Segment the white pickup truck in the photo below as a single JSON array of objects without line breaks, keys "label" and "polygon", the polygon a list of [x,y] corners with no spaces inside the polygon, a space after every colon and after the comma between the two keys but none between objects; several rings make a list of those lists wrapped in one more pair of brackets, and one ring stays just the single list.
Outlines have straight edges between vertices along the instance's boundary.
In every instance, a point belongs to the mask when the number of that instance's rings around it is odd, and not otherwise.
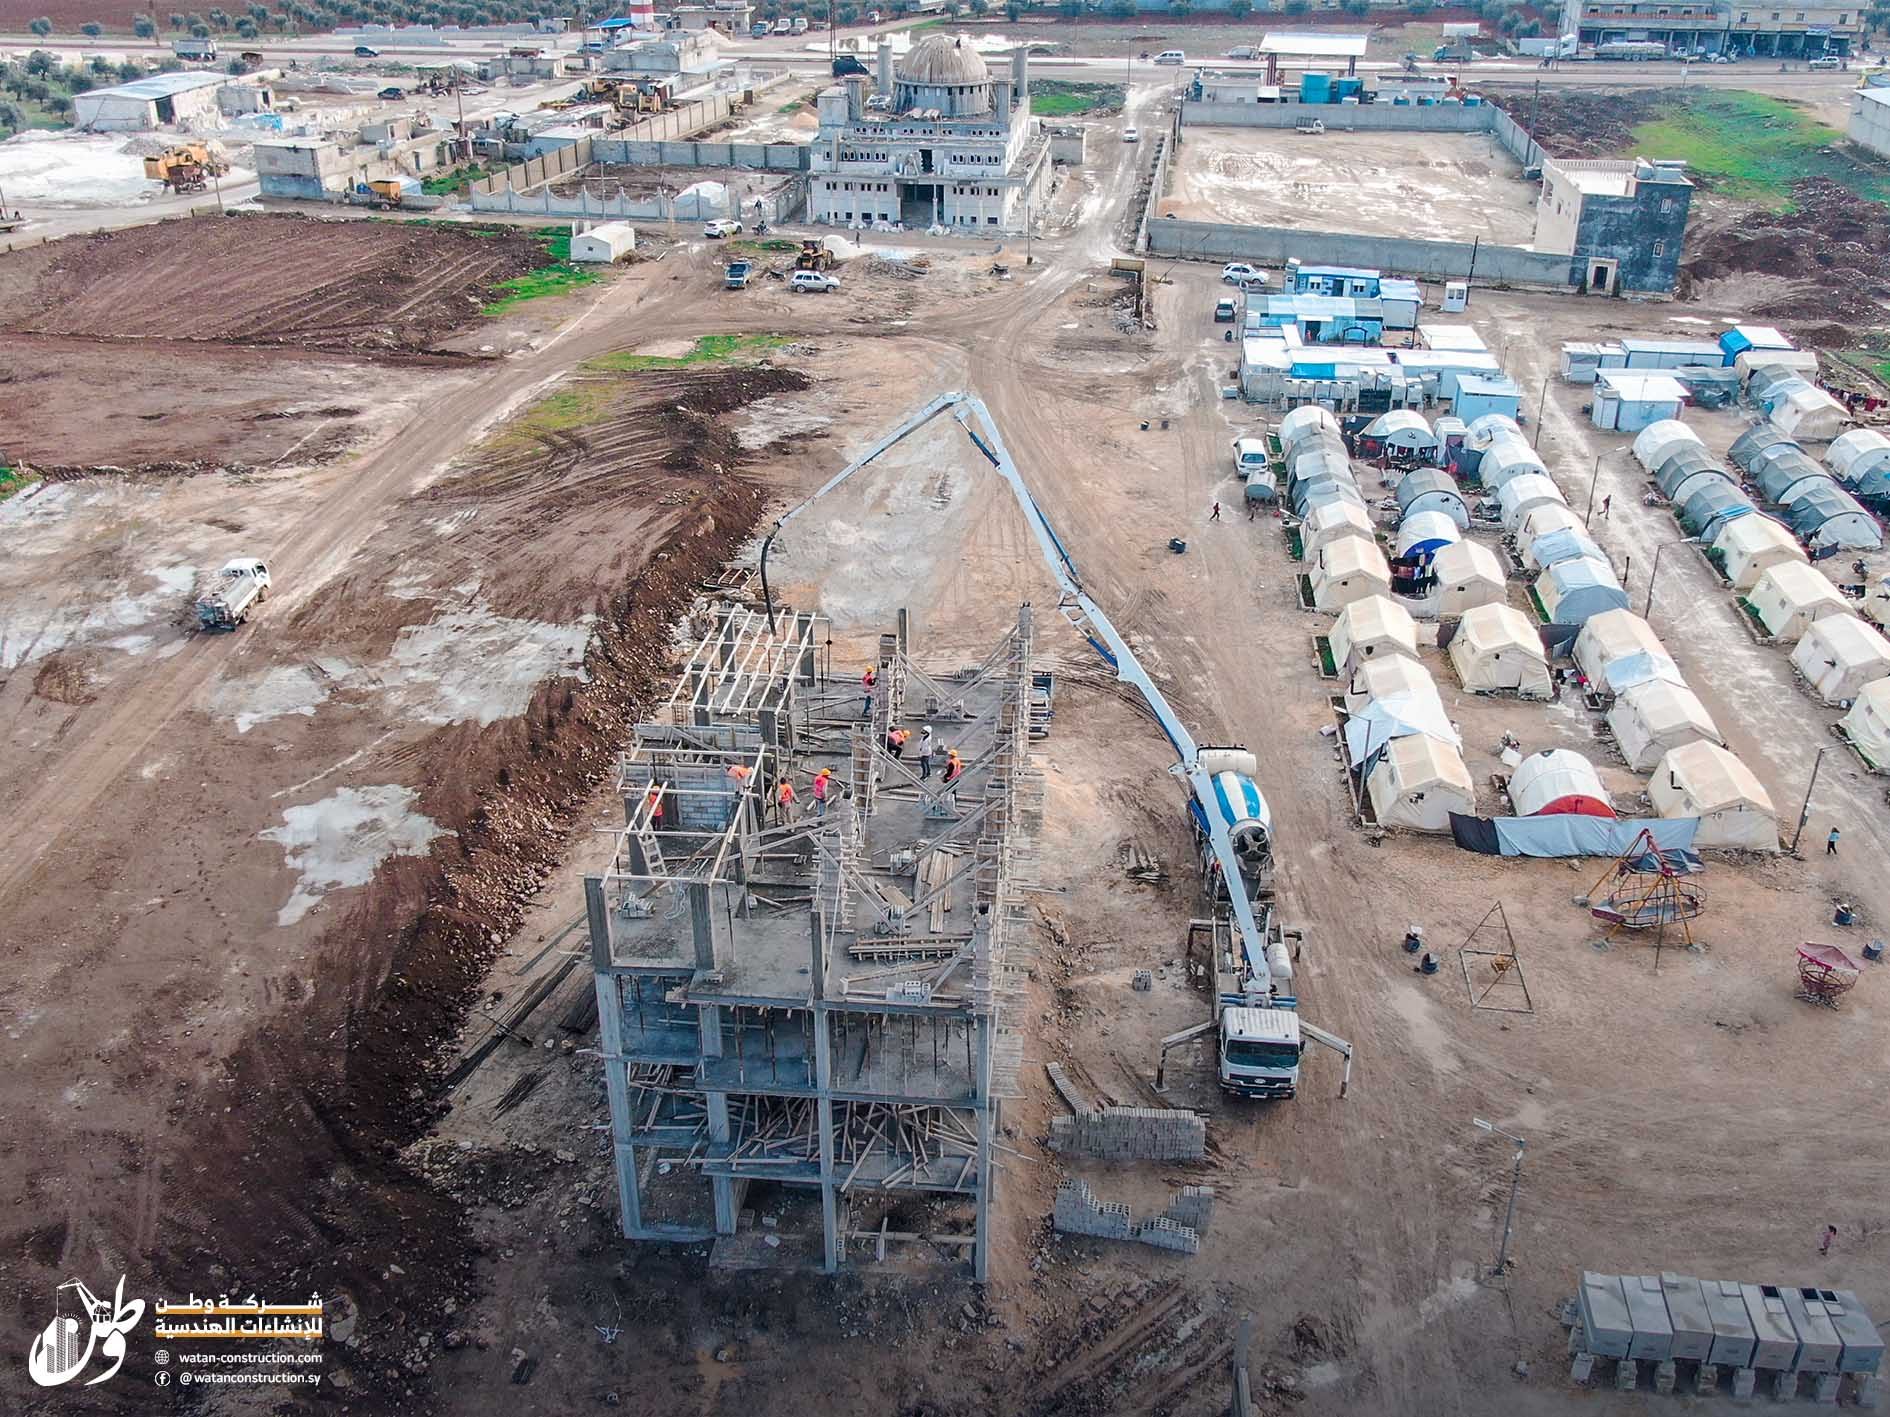
[{"label": "white pickup truck", "polygon": [[229,562],[218,571],[207,588],[199,594],[195,606],[199,627],[207,631],[232,630],[246,621],[252,608],[267,597],[271,582],[267,565],[259,559],[243,558]]}]

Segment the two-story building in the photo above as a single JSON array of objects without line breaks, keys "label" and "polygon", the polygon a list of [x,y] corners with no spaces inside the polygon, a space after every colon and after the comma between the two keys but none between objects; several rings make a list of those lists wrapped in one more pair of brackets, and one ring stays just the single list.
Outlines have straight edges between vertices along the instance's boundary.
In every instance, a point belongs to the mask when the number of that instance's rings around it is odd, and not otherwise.
[{"label": "two-story building", "polygon": [[1027,57],[1022,48],[1013,53],[1010,77],[994,77],[978,52],[958,37],[932,33],[915,44],[895,68],[889,46],[880,49],[876,92],[869,100],[865,76],[853,76],[821,93],[817,102],[819,129],[811,150],[809,220],[846,225],[896,222],[909,226],[1019,230],[1031,195],[1049,177],[1049,141],[1030,121]]},{"label": "two-story building", "polygon": [[1675,53],[1775,59],[1810,58],[1828,54],[1849,55],[1862,35],[1865,4],[1839,0],[1835,3],[1795,4],[1790,0],[1764,0],[1760,3],[1740,3],[1736,0],[1580,0],[1577,32],[1582,46],[1630,42],[1662,43]]},{"label": "two-story building", "polygon": [[1564,253],[1571,257],[1570,285],[1591,293],[1670,293],[1676,282],[1694,186],[1686,177],[1684,161],[1624,160],[1545,160],[1533,247],[1538,251]]}]

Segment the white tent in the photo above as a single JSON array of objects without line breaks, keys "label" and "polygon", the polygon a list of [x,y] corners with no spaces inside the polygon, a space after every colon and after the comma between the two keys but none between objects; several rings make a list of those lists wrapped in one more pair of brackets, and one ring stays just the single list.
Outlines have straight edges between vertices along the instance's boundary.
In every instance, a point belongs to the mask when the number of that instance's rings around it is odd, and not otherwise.
[{"label": "white tent", "polygon": [[1481,543],[1465,539],[1444,548],[1434,557],[1430,569],[1436,583],[1425,604],[1425,613],[1446,616],[1460,615],[1477,606],[1502,602],[1507,598],[1506,577],[1495,553]]},{"label": "white tent", "polygon": [[1531,509],[1524,517],[1516,532],[1516,542],[1519,549],[1525,551],[1529,543],[1538,537],[1552,531],[1570,529],[1583,530],[1583,519],[1563,502],[1545,502]]},{"label": "white tent", "polygon": [[1890,677],[1890,642],[1859,615],[1838,612],[1818,620],[1807,628],[1792,653],[1792,665],[1818,695],[1832,705],[1848,705],[1868,684]]},{"label": "white tent", "polygon": [[1633,456],[1650,475],[1668,455],[1689,444],[1704,446],[1698,435],[1684,423],[1675,419],[1661,419],[1649,424],[1637,434],[1632,445]]},{"label": "white tent", "polygon": [[1880,679],[1865,686],[1857,696],[1850,710],[1838,725],[1840,733],[1863,757],[1867,763],[1879,771],[1890,771],[1890,679]]},{"label": "white tent", "polygon": [[1870,587],[1858,611],[1864,618],[1890,632],[1890,579],[1879,581]]},{"label": "white tent", "polygon": [[1875,429],[1859,428],[1846,432],[1832,441],[1825,454],[1825,461],[1835,476],[1848,488],[1855,490],[1859,481],[1873,473],[1890,469],[1890,437]]},{"label": "white tent", "polygon": [[1606,560],[1605,554],[1587,533],[1578,526],[1545,532],[1527,540],[1517,539],[1520,558],[1526,571],[1535,572],[1564,560],[1579,558]]},{"label": "white tent", "polygon": [[1805,563],[1788,561],[1766,568],[1745,598],[1768,634],[1784,644],[1796,641],[1815,621],[1828,615],[1847,613],[1848,607],[1835,586],[1817,570]]},{"label": "white tent", "polygon": [[1410,614],[1394,600],[1384,596],[1372,596],[1348,604],[1340,613],[1328,637],[1335,668],[1341,675],[1349,675],[1361,662],[1380,656],[1403,656],[1414,661],[1418,659],[1416,628]]},{"label": "white tent", "polygon": [[1508,786],[1512,807],[1517,816],[1556,815],[1584,815],[1611,818],[1616,815],[1610,797],[1590,760],[1569,749],[1548,749],[1527,756],[1513,769]]},{"label": "white tent", "polygon": [[1712,547],[1734,589],[1741,592],[1750,590],[1765,571],[1775,565],[1787,562],[1808,563],[1808,557],[1789,529],[1768,516],[1755,514],[1736,518],[1723,524]]},{"label": "white tent", "polygon": [[1793,370],[1809,378],[1815,377],[1819,366],[1818,357],[1814,351],[1802,351],[1787,349],[1751,349],[1739,353],[1734,360],[1734,367],[1742,384],[1748,381],[1756,368],[1776,368]]},{"label": "white tent", "polygon": [[1540,506],[1550,504],[1566,505],[1566,499],[1552,479],[1539,473],[1524,473],[1505,482],[1497,494],[1504,528],[1512,532],[1517,531],[1528,512]]},{"label": "white tent", "polygon": [[1301,525],[1302,555],[1307,561],[1316,561],[1317,553],[1326,545],[1335,540],[1356,536],[1371,539],[1374,533],[1374,526],[1369,514],[1363,507],[1348,501],[1334,501],[1321,504],[1310,509]]},{"label": "white tent", "polygon": [[1441,700],[1430,672],[1415,657],[1397,656],[1375,656],[1355,666],[1347,677],[1344,704],[1348,714],[1357,714],[1371,701],[1416,694],[1436,698],[1441,707]]},{"label": "white tent", "polygon": [[1649,771],[1666,752],[1686,744],[1700,741],[1723,742],[1722,737],[1706,709],[1690,689],[1655,679],[1636,686],[1619,695],[1605,717],[1629,766],[1639,772]]},{"label": "white tent", "polygon": [[1399,524],[1394,537],[1395,554],[1400,558],[1433,556],[1444,547],[1461,540],[1462,534],[1454,518],[1444,511],[1421,511],[1406,515]]},{"label": "white tent", "polygon": [[1628,598],[1610,564],[1606,561],[1582,556],[1551,564],[1534,581],[1535,593],[1551,623],[1581,625],[1594,615],[1609,609],[1628,607]]},{"label": "white tent", "polygon": [[1770,421],[1782,431],[1802,442],[1833,440],[1840,434],[1850,420],[1846,407],[1820,388],[1801,381],[1801,385],[1790,389],[1770,411]]},{"label": "white tent", "polygon": [[1284,454],[1289,454],[1302,443],[1327,431],[1336,436],[1341,434],[1340,426],[1331,412],[1316,405],[1305,405],[1288,412],[1280,421],[1275,430]]},{"label": "white tent", "polygon": [[1498,493],[1510,481],[1519,476],[1531,474],[1546,475],[1546,467],[1529,443],[1518,434],[1514,435],[1499,432],[1492,439],[1477,465],[1477,476],[1487,490]]},{"label": "white tent", "polygon": [[1470,420],[1465,430],[1465,444],[1474,448],[1487,449],[1493,440],[1506,434],[1521,437],[1520,427],[1511,416],[1491,411]]},{"label": "white tent", "polygon": [[1447,652],[1463,686],[1474,692],[1514,691],[1524,698],[1552,699],[1553,682],[1539,635],[1521,612],[1507,605],[1492,604],[1468,611],[1462,618]]},{"label": "white tent", "polygon": [[1627,609],[1613,609],[1593,616],[1584,623],[1575,640],[1572,653],[1576,666],[1592,685],[1607,692],[1619,692],[1618,688],[1609,688],[1608,675],[1612,665],[1637,657],[1666,656],[1665,646],[1643,618]]},{"label": "white tent", "polygon": [[1672,748],[1660,761],[1649,783],[1649,795],[1658,816],[1669,819],[1698,818],[1700,825],[1694,842],[1697,847],[1775,852],[1779,850],[1777,818],[1771,799],[1762,784],[1738,757],[1715,742],[1697,741]]},{"label": "white tent", "polygon": [[1390,590],[1390,569],[1382,552],[1373,539],[1354,534],[1338,538],[1321,546],[1316,554],[1310,575],[1315,609],[1337,611],[1353,601],[1375,595],[1388,597]]},{"label": "white tent", "polygon": [[1408,409],[1395,409],[1377,417],[1362,430],[1362,437],[1379,440],[1387,447],[1411,453],[1434,452],[1441,446],[1439,440],[1421,414]]},{"label": "white tent", "polygon": [[1448,831],[1451,812],[1468,815],[1475,812],[1475,787],[1458,749],[1422,734],[1397,738],[1388,745],[1367,778],[1367,789],[1375,818],[1383,827],[1436,832]]}]

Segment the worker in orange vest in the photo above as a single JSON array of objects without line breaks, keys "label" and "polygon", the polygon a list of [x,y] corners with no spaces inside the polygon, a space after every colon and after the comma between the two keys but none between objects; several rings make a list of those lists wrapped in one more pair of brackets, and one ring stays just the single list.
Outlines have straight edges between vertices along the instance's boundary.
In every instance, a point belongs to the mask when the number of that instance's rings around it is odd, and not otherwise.
[{"label": "worker in orange vest", "polygon": [[956,784],[965,771],[965,763],[956,748],[949,750],[942,777],[943,783],[954,803]]},{"label": "worker in orange vest", "polygon": [[872,709],[873,692],[877,681],[877,673],[875,667],[869,666],[862,675],[863,705],[862,718],[870,718]]},{"label": "worker in orange vest", "polygon": [[817,817],[823,818],[833,775],[831,768],[822,768],[815,777],[812,784],[812,793],[816,806]]},{"label": "worker in orange vest", "polygon": [[909,731],[902,728],[895,728],[888,733],[886,742],[887,750],[894,759],[902,759],[903,749],[910,736]]},{"label": "worker in orange vest", "polygon": [[794,818],[794,808],[796,793],[791,781],[784,777],[777,790],[776,799],[780,822],[784,824],[791,823]]},{"label": "worker in orange vest", "polygon": [[747,790],[752,775],[752,769],[742,764],[736,764],[729,767],[727,772],[739,792]]},{"label": "worker in orange vest", "polygon": [[646,798],[650,825],[654,828],[660,827],[663,816],[663,807],[664,787],[652,780]]}]

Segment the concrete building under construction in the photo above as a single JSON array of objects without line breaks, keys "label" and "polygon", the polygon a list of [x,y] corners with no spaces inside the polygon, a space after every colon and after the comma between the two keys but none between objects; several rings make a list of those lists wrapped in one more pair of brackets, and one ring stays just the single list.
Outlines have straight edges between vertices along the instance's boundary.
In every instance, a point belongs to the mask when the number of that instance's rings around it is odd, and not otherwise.
[{"label": "concrete building under construction", "polygon": [[[905,619],[879,639],[870,690],[852,665],[837,677],[827,663],[827,625],[810,614],[765,615],[755,608],[722,603],[685,664],[672,698],[637,733],[619,768],[624,820],[606,869],[584,882],[622,1229],[631,1240],[715,1241],[714,1263],[816,1263],[830,1271],[890,1242],[917,1242],[986,1276],[1001,1107],[1015,1092],[1021,1045],[1010,995],[1030,933],[1017,892],[1026,821],[1039,809],[1040,781],[1031,768],[1030,745],[1049,725],[1052,681],[1033,672],[1030,607],[981,663],[945,672],[923,670],[911,656]],[[757,1210],[791,1208],[752,1199],[757,1185],[818,1195],[819,1221],[795,1234],[756,1224]],[[937,746],[928,777],[917,762],[918,730],[929,724]],[[822,768],[832,770],[823,812],[810,786]],[[887,747],[896,728],[913,733],[901,757]],[[952,748],[964,766],[949,783],[943,767]],[[783,782],[799,800],[779,805]]]}]

